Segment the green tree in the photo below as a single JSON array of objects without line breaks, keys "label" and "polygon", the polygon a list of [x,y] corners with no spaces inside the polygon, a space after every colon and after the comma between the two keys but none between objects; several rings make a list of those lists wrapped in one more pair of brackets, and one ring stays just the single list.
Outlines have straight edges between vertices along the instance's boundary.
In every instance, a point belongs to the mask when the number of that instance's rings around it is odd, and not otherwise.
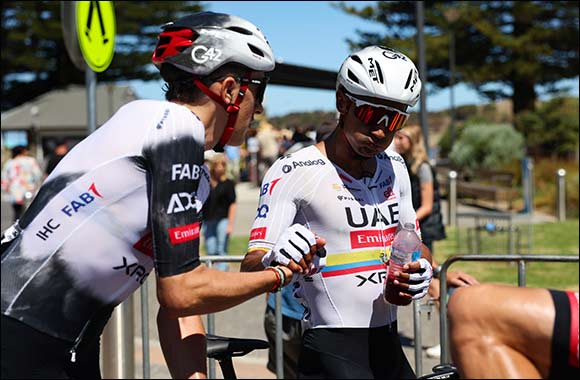
[{"label": "green tree", "polygon": [[524,140],[521,134],[508,124],[486,124],[474,123],[465,127],[458,140],[454,145],[449,157],[453,163],[462,169],[469,171],[475,171],[479,169],[497,170],[522,158],[524,151]]},{"label": "green tree", "polygon": [[578,98],[557,97],[542,104],[534,111],[527,111],[523,112],[516,117],[515,123],[519,130],[523,132],[529,152],[531,155],[552,156],[558,156],[563,157],[572,155],[578,150],[579,132],[579,124],[580,124],[578,112],[579,106],[579,102]]},{"label": "green tree", "polygon": [[[72,84],[84,84],[84,74],[73,65],[66,51],[60,17],[60,1],[3,1],[1,5],[2,13],[1,25],[2,29],[1,39],[2,95],[1,109],[5,110],[16,106],[50,90]],[[161,25],[178,17],[202,10],[200,2],[186,1],[121,1],[114,3],[117,27],[115,54],[110,69],[96,75],[99,82],[139,79],[147,81],[159,78],[158,74],[150,64],[151,56]]]},{"label": "green tree", "polygon": [[[428,69],[427,80],[437,89],[449,87],[449,32],[453,29],[456,42],[456,79],[471,86],[481,94],[491,100],[512,98],[514,114],[534,109],[537,96],[535,85],[543,86],[547,92],[556,91],[556,83],[562,79],[579,77],[579,1],[558,1],[554,2],[534,1],[440,1],[425,3],[425,29],[426,60]],[[409,54],[413,60],[417,60],[415,45],[416,29],[415,2],[399,1],[379,1],[376,5],[362,8],[347,6],[342,2],[338,6],[347,12],[385,25],[385,33],[358,32],[358,38],[348,40],[353,49],[375,43],[398,49]]]}]

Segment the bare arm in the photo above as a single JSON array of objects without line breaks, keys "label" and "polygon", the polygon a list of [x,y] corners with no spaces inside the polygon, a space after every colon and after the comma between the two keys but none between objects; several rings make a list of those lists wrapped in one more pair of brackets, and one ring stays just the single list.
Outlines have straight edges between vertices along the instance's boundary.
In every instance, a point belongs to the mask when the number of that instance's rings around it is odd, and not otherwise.
[{"label": "bare arm", "polygon": [[200,316],[196,315],[192,316],[179,318],[171,317],[165,308],[160,308],[157,317],[157,323],[162,351],[172,378],[182,378],[203,379],[207,378],[206,338],[203,323]]},{"label": "bare arm", "polygon": [[236,211],[237,211],[237,207],[236,203],[232,203],[228,209],[228,221],[227,230],[226,230],[228,235],[232,235],[234,226]]},{"label": "bare arm", "polygon": [[431,214],[433,206],[433,201],[434,193],[433,182],[425,182],[420,184],[421,196],[421,206],[416,210],[417,218],[421,221],[426,217]]},{"label": "bare arm", "polygon": [[[185,316],[193,314],[204,314],[216,312],[228,309],[271,289],[278,283],[278,276],[271,270],[252,273],[223,272],[207,268],[205,265],[200,265],[191,271],[167,277],[157,277],[157,296],[161,306],[165,308],[170,316],[175,317]],[[292,275],[292,271],[286,267],[281,267],[286,273],[286,284],[290,282]]]},{"label": "bare arm", "polygon": [[262,258],[267,251],[261,250],[253,250],[255,251],[248,252],[244,258],[241,264],[240,271],[243,272],[252,272],[262,270],[264,269],[263,265],[261,261]]}]

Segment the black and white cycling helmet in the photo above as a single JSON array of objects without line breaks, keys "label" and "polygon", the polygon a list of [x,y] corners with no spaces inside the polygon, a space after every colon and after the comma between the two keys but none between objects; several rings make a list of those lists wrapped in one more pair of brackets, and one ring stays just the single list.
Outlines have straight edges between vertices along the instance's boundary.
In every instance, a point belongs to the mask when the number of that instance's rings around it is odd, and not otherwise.
[{"label": "black and white cycling helmet", "polygon": [[399,102],[412,107],[416,104],[420,96],[421,86],[421,81],[414,63],[404,54],[386,47],[370,46],[350,55],[343,63],[337,76],[337,88],[341,85],[351,94],[371,97]]},{"label": "black and white cycling helmet", "polygon": [[201,77],[209,75],[218,68],[228,63],[237,63],[255,71],[269,72],[273,70],[275,66],[274,55],[269,43],[259,28],[250,22],[239,17],[226,14],[210,12],[203,12],[184,17],[164,25],[158,38],[158,42],[152,57],[153,63],[160,69],[163,63],[170,64],[182,70]]}]

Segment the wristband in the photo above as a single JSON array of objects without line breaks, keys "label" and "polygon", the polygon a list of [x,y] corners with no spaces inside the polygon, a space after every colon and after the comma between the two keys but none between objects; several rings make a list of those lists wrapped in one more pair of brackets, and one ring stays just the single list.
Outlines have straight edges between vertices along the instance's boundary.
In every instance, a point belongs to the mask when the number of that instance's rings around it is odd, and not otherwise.
[{"label": "wristband", "polygon": [[278,269],[274,267],[268,267],[264,269],[267,270],[269,270],[275,273],[276,277],[276,282],[269,291],[270,292],[272,293],[278,291],[283,283],[281,278],[280,273]]}]

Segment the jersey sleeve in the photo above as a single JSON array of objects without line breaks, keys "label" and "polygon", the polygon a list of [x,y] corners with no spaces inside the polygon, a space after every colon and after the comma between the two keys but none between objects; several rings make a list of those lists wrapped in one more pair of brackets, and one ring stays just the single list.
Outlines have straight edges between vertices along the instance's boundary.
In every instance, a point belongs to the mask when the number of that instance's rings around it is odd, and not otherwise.
[{"label": "jersey sleeve", "polygon": [[269,250],[273,248],[278,238],[285,229],[292,225],[297,211],[297,194],[296,183],[293,179],[293,173],[288,170],[288,165],[287,161],[284,157],[277,160],[267,172],[260,188],[260,196],[255,218],[250,234],[248,252],[260,249]]},{"label": "jersey sleeve", "polygon": [[199,255],[200,215],[204,199],[204,185],[200,186],[200,182],[207,181],[207,172],[203,169],[204,139],[204,128],[200,121],[188,110],[184,108],[168,105],[147,135],[143,152],[148,171],[149,216],[154,245],[154,259],[157,272],[161,278],[189,271],[200,264]]}]

